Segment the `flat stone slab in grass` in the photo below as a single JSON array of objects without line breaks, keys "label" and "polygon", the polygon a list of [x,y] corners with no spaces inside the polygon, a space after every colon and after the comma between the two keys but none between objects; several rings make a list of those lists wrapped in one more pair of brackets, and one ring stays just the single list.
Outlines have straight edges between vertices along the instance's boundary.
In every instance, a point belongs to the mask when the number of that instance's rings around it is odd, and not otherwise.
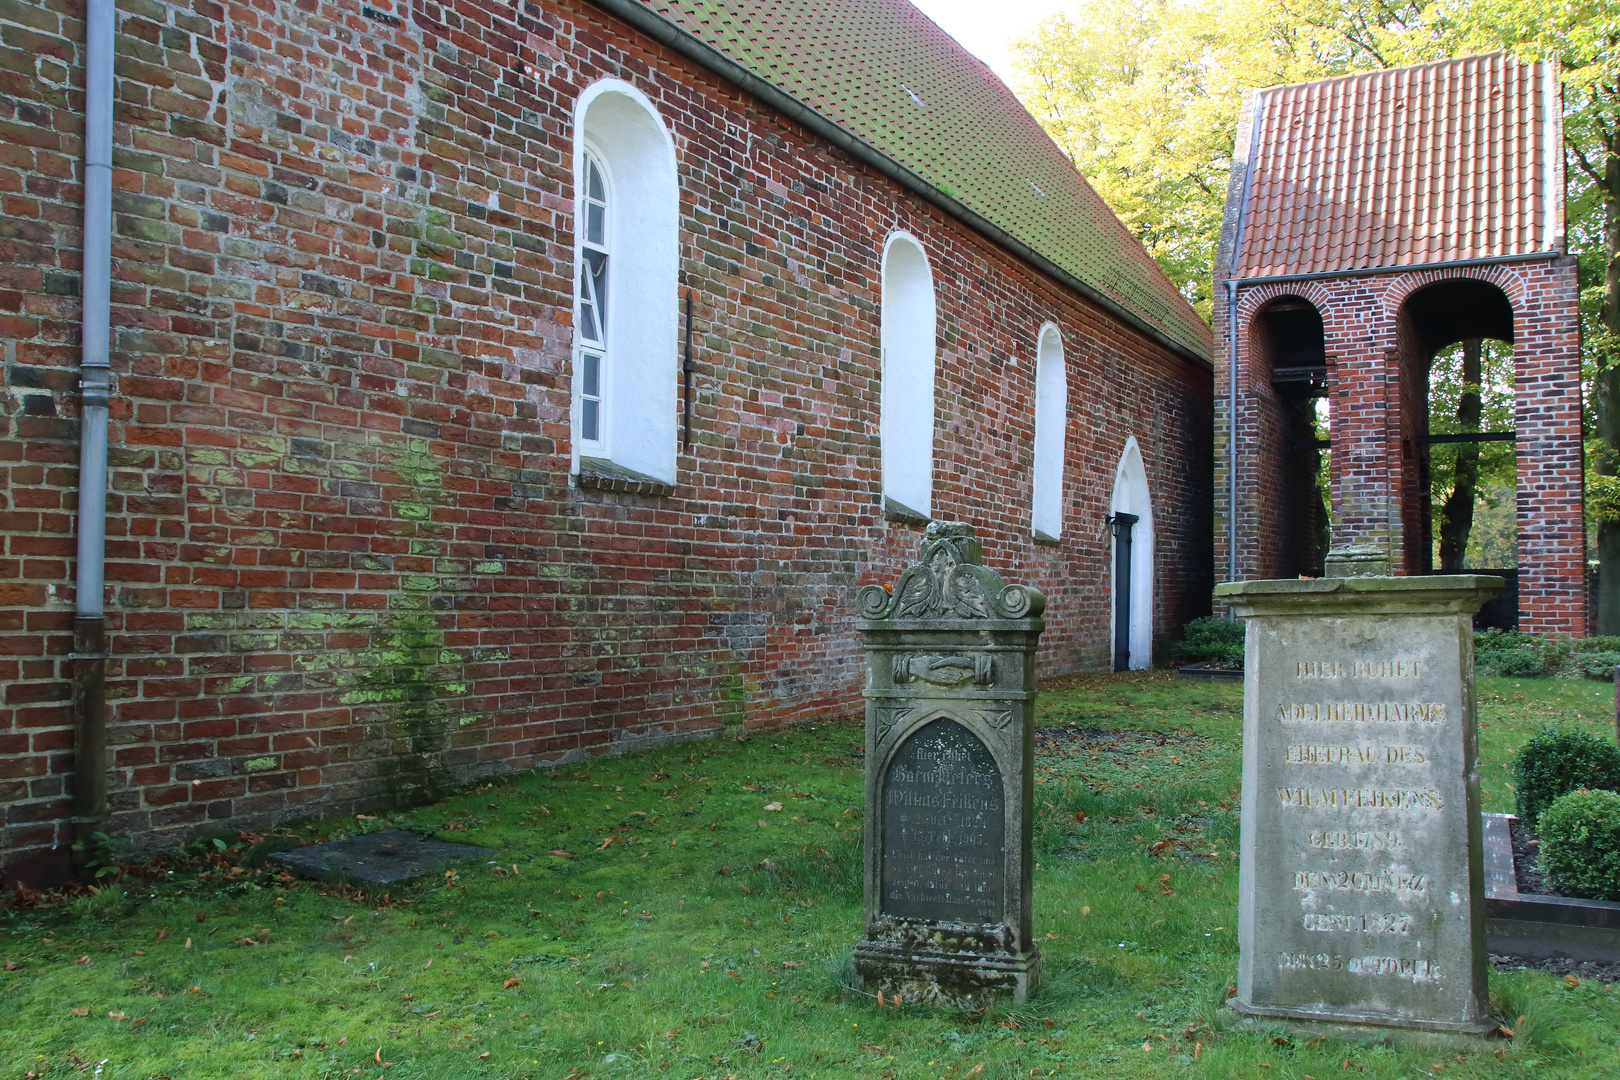
[{"label": "flat stone slab in grass", "polygon": [[279,852],[269,860],[284,865],[301,876],[328,882],[375,886],[394,885],[438,872],[452,862],[489,858],[498,853],[493,849],[473,845],[440,841],[399,829],[391,829]]}]

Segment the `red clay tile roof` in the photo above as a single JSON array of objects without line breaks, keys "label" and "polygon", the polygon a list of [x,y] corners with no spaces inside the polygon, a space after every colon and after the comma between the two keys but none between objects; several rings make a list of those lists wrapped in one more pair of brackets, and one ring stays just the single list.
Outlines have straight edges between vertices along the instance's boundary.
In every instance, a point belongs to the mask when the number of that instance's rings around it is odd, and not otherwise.
[{"label": "red clay tile roof", "polygon": [[877,150],[1198,355],[1209,356],[1211,330],[999,78],[906,0],[640,0],[646,7]]},{"label": "red clay tile roof", "polygon": [[1240,132],[1237,158],[1248,162],[1247,191],[1228,207],[1229,218],[1241,206],[1233,275],[1239,277],[1318,273],[1530,254],[1562,249],[1562,152],[1557,81],[1544,64],[1520,64],[1500,53],[1255,91],[1253,128]]}]

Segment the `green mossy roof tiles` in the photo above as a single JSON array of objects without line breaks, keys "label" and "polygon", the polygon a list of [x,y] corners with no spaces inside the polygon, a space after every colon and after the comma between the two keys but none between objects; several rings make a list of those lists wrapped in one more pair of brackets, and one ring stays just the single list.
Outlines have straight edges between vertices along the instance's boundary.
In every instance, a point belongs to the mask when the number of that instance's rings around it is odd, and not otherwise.
[{"label": "green mossy roof tiles", "polygon": [[1161,270],[1013,95],[990,70],[906,0],[640,0],[648,8],[864,142],[1198,355],[1208,356],[1211,332]]}]

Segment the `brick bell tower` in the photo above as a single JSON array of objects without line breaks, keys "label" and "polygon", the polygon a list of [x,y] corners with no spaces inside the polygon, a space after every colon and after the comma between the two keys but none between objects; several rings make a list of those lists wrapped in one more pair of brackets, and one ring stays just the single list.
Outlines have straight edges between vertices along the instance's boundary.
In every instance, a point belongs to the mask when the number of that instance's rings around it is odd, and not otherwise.
[{"label": "brick bell tower", "polygon": [[[1566,251],[1559,83],[1554,69],[1493,54],[1248,92],[1244,101],[1216,266],[1216,577],[1222,581],[1319,575],[1329,545],[1373,544],[1385,551],[1393,574],[1437,572],[1429,473],[1433,446],[1511,442],[1515,450],[1516,603],[1510,587],[1491,619],[1529,632],[1583,635],[1586,627],[1580,361],[1576,264]],[[1511,345],[1514,371],[1513,428],[1430,434],[1429,369],[1437,353],[1458,343],[1484,340]],[[1317,480],[1325,453],[1330,494],[1325,500]],[[1323,412],[1332,419],[1326,440],[1318,425]]]}]

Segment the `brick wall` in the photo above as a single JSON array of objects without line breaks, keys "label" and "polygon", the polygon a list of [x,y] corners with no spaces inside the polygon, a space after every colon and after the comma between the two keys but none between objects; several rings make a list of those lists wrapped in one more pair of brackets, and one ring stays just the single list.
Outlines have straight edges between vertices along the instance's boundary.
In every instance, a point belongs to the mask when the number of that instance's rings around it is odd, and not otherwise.
[{"label": "brick wall", "polygon": [[[1427,362],[1401,314],[1404,301],[1423,286],[1454,278],[1475,279],[1497,285],[1512,306],[1516,383],[1517,517],[1520,582],[1519,627],[1532,633],[1585,634],[1583,469],[1577,277],[1573,260],[1555,257],[1511,263],[1238,285],[1237,295],[1238,408],[1237,579],[1258,577],[1276,537],[1263,526],[1277,512],[1267,488],[1254,482],[1275,436],[1268,431],[1268,403],[1246,384],[1253,317],[1266,303],[1281,296],[1298,296],[1314,304],[1323,317],[1332,407],[1331,462],[1335,543],[1374,542],[1387,548],[1396,573],[1410,572],[1428,538],[1428,522],[1415,512],[1421,449],[1415,442],[1428,428],[1419,401],[1426,396]],[[1227,312],[1217,304],[1215,359],[1216,414],[1215,567],[1221,580],[1228,576]]]},{"label": "brick wall", "polygon": [[[1140,440],[1155,501],[1160,638],[1208,606],[1210,399],[1209,369],[1177,358],[864,167],[577,0],[556,5],[373,3],[391,21],[363,17],[358,2],[120,2],[115,150],[114,393],[108,533],[108,630],[115,831],[160,844],[224,822],[237,826],[426,797],[471,777],[714,730],[858,710],[861,673],[852,626],[854,589],[891,578],[917,550],[921,531],[881,520],[877,448],[879,260],[885,235],[900,227],[922,238],[934,267],[939,313],[935,515],[974,523],[996,568],[1047,592],[1046,673],[1109,661],[1106,508],[1126,436]],[[61,863],[73,759],[68,694],[75,490],[83,25],[75,2],[0,3],[0,183],[7,224],[0,241],[0,308],[6,351],[0,430],[0,851],[12,874],[42,876]],[[669,497],[583,491],[569,479],[573,100],[604,75],[636,84],[674,129],[680,165],[682,282],[692,291],[697,365],[692,439]],[[1070,375],[1065,538],[1053,549],[1029,540],[1035,335],[1046,319],[1062,328]]]}]

